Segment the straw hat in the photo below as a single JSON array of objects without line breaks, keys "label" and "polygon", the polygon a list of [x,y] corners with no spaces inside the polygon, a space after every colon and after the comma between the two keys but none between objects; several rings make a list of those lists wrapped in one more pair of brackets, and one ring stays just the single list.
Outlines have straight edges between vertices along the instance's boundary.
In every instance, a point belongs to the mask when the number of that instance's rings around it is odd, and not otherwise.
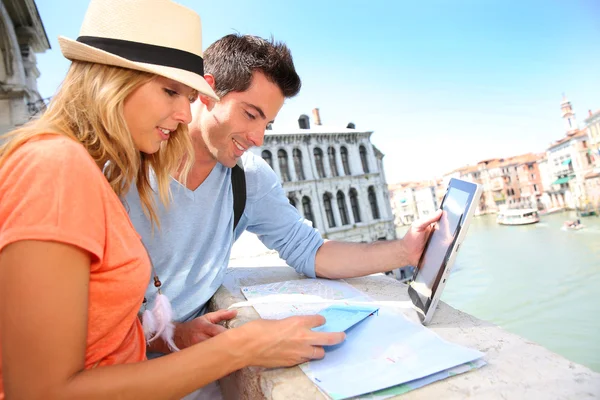
[{"label": "straw hat", "polygon": [[193,11],[169,0],[91,0],[83,22],[79,36],[76,41],[63,37],[58,38],[63,55],[69,59],[110,65],[148,72],[175,80],[197,90],[202,94],[218,100],[217,96],[203,77],[202,40],[200,17]]}]

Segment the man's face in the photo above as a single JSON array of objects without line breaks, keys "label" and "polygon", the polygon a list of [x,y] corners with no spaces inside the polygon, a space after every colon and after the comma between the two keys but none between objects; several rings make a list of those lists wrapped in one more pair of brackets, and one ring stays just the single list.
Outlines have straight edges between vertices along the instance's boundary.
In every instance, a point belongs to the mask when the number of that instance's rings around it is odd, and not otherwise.
[{"label": "man's face", "polygon": [[192,122],[192,129],[198,127],[201,132],[201,147],[196,152],[207,152],[196,156],[207,155],[224,165],[231,168],[236,164],[238,158],[251,147],[262,145],[267,124],[272,123],[282,106],[285,98],[278,86],[270,81],[260,72],[254,72],[250,87],[245,92],[231,92],[221,98],[220,102],[215,102],[208,100],[203,100],[200,110]]}]

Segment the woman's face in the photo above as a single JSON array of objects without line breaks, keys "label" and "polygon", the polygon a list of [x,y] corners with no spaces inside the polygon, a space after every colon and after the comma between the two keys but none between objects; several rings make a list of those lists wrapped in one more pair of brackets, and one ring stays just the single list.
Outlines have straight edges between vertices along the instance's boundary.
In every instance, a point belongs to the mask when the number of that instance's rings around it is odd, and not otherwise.
[{"label": "woman's face", "polygon": [[124,104],[124,114],[126,122],[136,148],[140,151],[149,154],[159,151],[161,143],[168,140],[171,133],[175,131],[180,124],[188,124],[191,120],[190,104],[197,98],[196,91],[185,85],[164,77],[158,76],[139,87],[126,98]]}]

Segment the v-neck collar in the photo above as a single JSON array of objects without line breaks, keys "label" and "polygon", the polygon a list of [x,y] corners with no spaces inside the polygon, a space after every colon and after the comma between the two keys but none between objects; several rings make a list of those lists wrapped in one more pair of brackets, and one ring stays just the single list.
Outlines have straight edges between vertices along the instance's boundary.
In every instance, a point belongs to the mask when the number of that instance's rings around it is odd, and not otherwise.
[{"label": "v-neck collar", "polygon": [[204,181],[194,190],[190,189],[185,185],[180,182],[172,176],[170,177],[172,181],[172,185],[175,186],[174,190],[182,191],[186,197],[194,201],[203,186],[203,185],[210,184],[210,181],[217,178],[213,177],[217,174],[216,169],[221,166],[217,162]]}]

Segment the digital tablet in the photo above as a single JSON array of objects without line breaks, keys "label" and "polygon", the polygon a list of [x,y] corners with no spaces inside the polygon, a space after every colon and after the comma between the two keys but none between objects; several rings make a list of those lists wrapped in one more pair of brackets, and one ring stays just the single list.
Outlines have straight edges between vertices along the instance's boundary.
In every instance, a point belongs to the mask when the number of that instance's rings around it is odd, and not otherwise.
[{"label": "digital tablet", "polygon": [[481,194],[481,186],[474,183],[452,178],[449,183],[440,207],[443,211],[441,216],[427,242],[418,264],[418,268],[409,285],[408,292],[423,324],[427,324],[431,320],[457,254],[464,239],[469,225],[479,202]]}]

